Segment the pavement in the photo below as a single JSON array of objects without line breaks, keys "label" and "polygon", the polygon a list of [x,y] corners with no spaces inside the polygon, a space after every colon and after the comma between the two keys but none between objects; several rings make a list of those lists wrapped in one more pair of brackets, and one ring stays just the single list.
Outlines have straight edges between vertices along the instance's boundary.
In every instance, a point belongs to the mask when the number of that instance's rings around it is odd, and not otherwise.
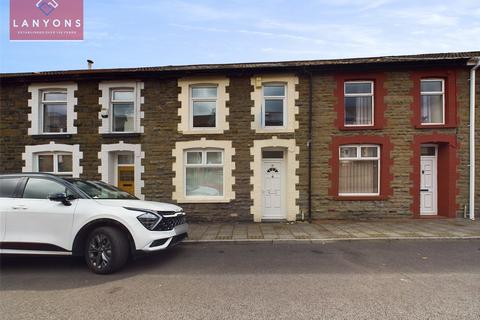
[{"label": "pavement", "polygon": [[310,224],[305,222],[285,223],[227,223],[189,224],[189,242],[213,242],[217,241],[230,242],[266,242],[299,241],[303,242],[322,241],[385,239],[389,240],[398,239],[471,239],[480,238],[480,222],[463,219],[430,219],[426,220],[420,219],[400,219],[396,220],[378,220],[356,221],[333,220],[315,221]]},{"label": "pavement", "polygon": [[88,272],[82,260],[65,257],[2,257],[0,264],[0,318],[9,320],[24,319],[214,319],[276,319],[352,319],[356,320],[369,319],[445,319],[480,319],[479,293],[480,289],[480,240],[462,240],[346,241],[303,243],[183,243],[167,251],[129,263],[125,269],[113,275],[101,276]]}]

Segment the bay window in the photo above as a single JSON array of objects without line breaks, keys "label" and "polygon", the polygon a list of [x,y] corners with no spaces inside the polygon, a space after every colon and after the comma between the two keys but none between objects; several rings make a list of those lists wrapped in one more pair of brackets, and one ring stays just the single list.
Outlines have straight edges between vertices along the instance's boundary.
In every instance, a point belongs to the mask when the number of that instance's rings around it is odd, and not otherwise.
[{"label": "bay window", "polygon": [[185,161],[184,165],[185,171],[184,178],[185,176],[185,197],[194,197],[198,196],[205,197],[223,197],[224,193],[224,157],[223,150],[217,149],[204,149],[200,150],[187,150],[184,157]]},{"label": "bay window", "polygon": [[421,108],[421,124],[444,124],[445,100],[444,79],[422,79],[420,82]]},{"label": "bay window", "polygon": [[344,106],[345,108],[344,113],[345,117],[344,122],[345,126],[374,126],[374,85],[373,81],[349,81],[344,83]]},{"label": "bay window", "polygon": [[67,90],[46,90],[41,92],[41,98],[42,129],[42,133],[63,133],[67,132]]},{"label": "bay window", "polygon": [[344,145],[339,147],[339,196],[374,196],[380,194],[379,186],[380,182],[380,147],[377,145]]},{"label": "bay window", "polygon": [[217,118],[216,120],[217,112],[217,86],[211,85],[197,85],[191,87],[190,92],[191,90],[191,117],[190,122],[192,128],[217,128]]},{"label": "bay window", "polygon": [[115,89],[111,90],[111,106],[112,122],[111,124],[112,132],[135,132],[135,93],[133,88],[131,89]]},{"label": "bay window", "polygon": [[285,84],[274,84],[264,84],[263,87],[263,127],[283,127],[285,123],[286,90]]}]

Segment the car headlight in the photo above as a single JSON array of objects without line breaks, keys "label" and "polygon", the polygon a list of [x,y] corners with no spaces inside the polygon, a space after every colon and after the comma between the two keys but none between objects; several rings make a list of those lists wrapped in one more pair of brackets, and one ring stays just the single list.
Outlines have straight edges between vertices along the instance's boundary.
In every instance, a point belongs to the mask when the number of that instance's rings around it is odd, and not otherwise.
[{"label": "car headlight", "polygon": [[124,207],[125,209],[135,211],[143,212],[141,215],[137,216],[137,220],[146,228],[149,230],[153,230],[158,224],[162,219],[162,216],[158,214],[153,211],[151,211],[143,209],[132,208],[128,207]]}]

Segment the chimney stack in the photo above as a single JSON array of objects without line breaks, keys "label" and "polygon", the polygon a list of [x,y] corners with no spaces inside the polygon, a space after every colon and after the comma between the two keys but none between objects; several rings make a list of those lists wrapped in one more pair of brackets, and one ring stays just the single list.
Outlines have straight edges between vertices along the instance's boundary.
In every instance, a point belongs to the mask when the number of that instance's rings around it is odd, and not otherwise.
[{"label": "chimney stack", "polygon": [[93,60],[88,59],[87,61],[88,65],[88,69],[91,70],[93,68],[93,64],[94,64]]}]

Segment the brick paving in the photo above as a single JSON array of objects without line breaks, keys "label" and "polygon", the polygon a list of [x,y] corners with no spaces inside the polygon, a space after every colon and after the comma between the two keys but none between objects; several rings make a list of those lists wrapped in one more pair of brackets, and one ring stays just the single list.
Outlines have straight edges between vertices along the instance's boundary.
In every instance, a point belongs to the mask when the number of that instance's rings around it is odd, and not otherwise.
[{"label": "brick paving", "polygon": [[315,221],[310,224],[305,222],[287,223],[234,223],[190,224],[189,236],[188,241],[194,242],[211,241],[253,241],[298,240],[302,241],[317,240],[344,240],[367,239],[412,239],[423,238],[427,239],[446,238],[456,239],[469,238],[480,238],[480,222],[461,219],[429,220],[422,220],[407,219],[401,220],[349,221],[335,221],[331,220],[321,221]]}]

